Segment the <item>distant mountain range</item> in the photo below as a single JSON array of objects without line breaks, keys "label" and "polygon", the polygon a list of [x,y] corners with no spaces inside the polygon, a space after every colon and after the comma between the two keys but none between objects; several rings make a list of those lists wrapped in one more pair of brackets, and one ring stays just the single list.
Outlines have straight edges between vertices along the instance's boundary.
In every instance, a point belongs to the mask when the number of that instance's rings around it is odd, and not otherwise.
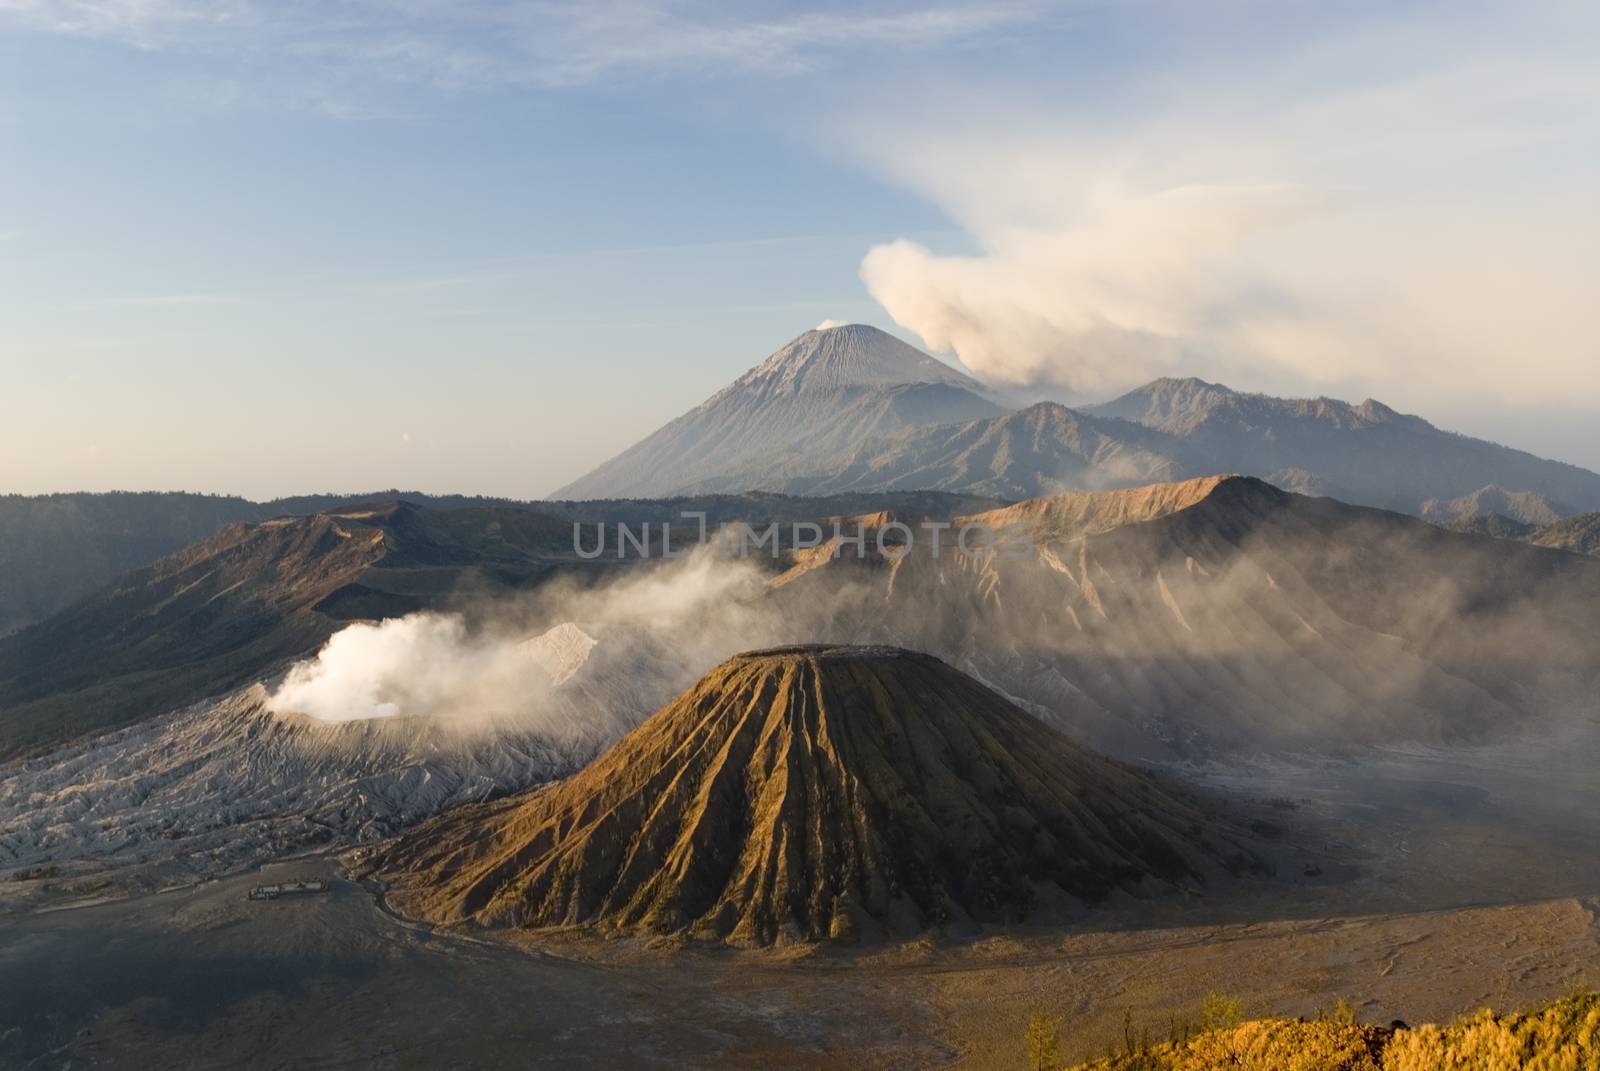
[{"label": "distant mountain range", "polygon": [[[1161,379],[1106,404],[1075,409],[1047,402],[1008,412],[962,373],[876,329],[857,325],[805,333],[702,405],[567,489],[573,500],[527,502],[393,492],[361,496],[314,495],[268,502],[185,494],[0,496],[0,754],[14,754],[221,692],[317,646],[340,623],[447,606],[461,593],[493,594],[540,583],[551,571],[572,566],[572,522],[674,520],[684,511],[705,512],[711,525],[851,517],[986,516],[1009,501],[1072,502],[1071,493],[1164,484],[1226,472],[1254,474],[1284,489],[1416,514],[1449,528],[1586,554],[1600,547],[1593,511],[1600,512],[1600,474],[1441,430],[1376,402],[1271,399],[1192,379]],[[1311,545],[1342,556],[1348,551],[1315,527],[1278,556],[1293,561]],[[1515,559],[1537,567],[1527,580],[1546,590],[1547,558]],[[1463,569],[1509,569],[1493,555],[1464,560]],[[1378,571],[1416,572],[1411,564],[1387,562]],[[1471,660],[1445,672],[1471,677]],[[1404,528],[1419,553],[1429,541]],[[1354,528],[1366,539],[1382,526]]]},{"label": "distant mountain range", "polygon": [[[207,538],[224,525],[395,501],[442,509],[515,507],[573,520],[666,518],[681,510],[706,511],[714,522],[751,516],[773,520],[896,509],[943,515],[982,510],[985,500],[1019,500],[1075,490],[1109,489],[1229,472],[1258,476],[1288,490],[1412,513],[1469,531],[1518,539],[1573,513],[1600,510],[1600,474],[1443,430],[1370,400],[1355,406],[1331,399],[1289,400],[1244,393],[1196,379],[1160,379],[1107,403],[1073,409],[1049,401],[1011,412],[960,371],[873,327],[848,325],[804,333],[693,410],[542,502],[388,490],[357,494],[314,494],[256,503],[239,497],[177,493],[0,495],[0,637],[48,616],[128,571]],[[884,500],[883,493],[961,495],[967,499]],[[778,496],[832,496],[833,506],[783,501]]]},{"label": "distant mountain range", "polygon": [[1493,488],[1512,493],[1532,493],[1571,510],[1600,508],[1600,473],[1439,429],[1420,417],[1401,414],[1371,398],[1356,405],[1332,399],[1281,399],[1238,392],[1193,378],[1158,380],[1110,402],[1087,409],[1092,415],[1122,419],[1172,436],[1190,450],[1187,463],[1208,472],[1234,472],[1259,476],[1288,490],[1337,498],[1349,502],[1416,514],[1429,499],[1453,499]]},{"label": "distant mountain range", "polygon": [[1600,511],[1569,516],[1545,525],[1534,525],[1496,511],[1459,516],[1442,525],[1452,530],[1488,536],[1493,538],[1526,542],[1538,546],[1591,556],[1600,556]]},{"label": "distant mountain range", "polygon": [[764,490],[803,494],[938,489],[1021,499],[1079,489],[1106,489],[1229,471],[1258,476],[1289,490],[1410,513],[1491,490],[1544,504],[1532,511],[1567,512],[1600,509],[1600,474],[1443,430],[1370,399],[1356,405],[1332,399],[1282,399],[1243,393],[1197,379],[1161,379],[1106,403],[1073,409],[1049,402],[1006,413],[970,379],[876,328],[851,325],[802,335],[698,407],[556,494],[563,497],[658,496],[696,492]]}]

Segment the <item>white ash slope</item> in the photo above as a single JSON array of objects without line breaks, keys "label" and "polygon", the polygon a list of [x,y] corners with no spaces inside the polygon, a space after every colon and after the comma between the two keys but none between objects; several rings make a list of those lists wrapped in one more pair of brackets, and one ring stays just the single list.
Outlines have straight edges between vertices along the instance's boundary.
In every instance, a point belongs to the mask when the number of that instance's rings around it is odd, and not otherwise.
[{"label": "white ash slope", "polygon": [[521,789],[572,773],[673,695],[693,673],[624,629],[594,629],[600,640],[568,624],[524,644],[522,650],[551,677],[526,722],[507,720],[463,730],[445,719],[406,716],[335,722],[269,710],[267,689],[260,684],[0,770],[0,876],[42,868],[72,874],[118,872],[120,884],[148,889],[216,876],[288,853],[380,839],[454,804]]}]

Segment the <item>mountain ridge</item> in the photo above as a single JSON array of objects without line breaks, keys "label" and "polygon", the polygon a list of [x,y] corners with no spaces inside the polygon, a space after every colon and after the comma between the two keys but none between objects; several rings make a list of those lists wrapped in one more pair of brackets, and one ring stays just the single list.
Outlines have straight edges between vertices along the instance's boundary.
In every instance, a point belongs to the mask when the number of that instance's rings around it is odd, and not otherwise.
[{"label": "mountain ridge", "polygon": [[1282,399],[1236,392],[1201,380],[1159,380],[1112,403],[1072,408],[1048,400],[1014,412],[957,423],[896,428],[865,437],[848,452],[796,452],[766,475],[764,486],[787,493],[865,492],[923,487],[1024,499],[1074,490],[1100,490],[1230,471],[1264,478],[1295,492],[1417,515],[1441,510],[1440,503],[1494,491],[1535,517],[1556,516],[1600,504],[1600,474],[1437,428],[1422,418],[1401,414],[1373,398],[1355,405],[1335,399]]},{"label": "mountain ridge", "polygon": [[1423,503],[1418,513],[1425,518],[1470,523],[1480,517],[1500,516],[1536,528],[1547,527],[1565,517],[1574,515],[1575,511],[1563,503],[1553,502],[1534,492],[1512,491],[1492,484],[1450,500],[1431,499]]},{"label": "mountain ridge", "polygon": [[570,525],[526,510],[428,511],[406,503],[383,503],[327,513],[227,525],[208,539],[132,572],[44,621],[0,640],[0,760],[161,713],[254,680],[271,667],[314,650],[344,621],[406,614],[448,599],[452,583],[470,574],[477,585],[511,587],[543,577],[551,562],[572,558]]},{"label": "mountain ridge", "polygon": [[1526,538],[1534,545],[1590,556],[1600,557],[1600,511],[1568,517],[1538,529]]},{"label": "mountain ridge", "polygon": [[1412,516],[1287,493],[1258,478],[1231,475],[1132,489],[1055,496],[961,519],[1000,530],[1018,521],[1035,524],[1028,554],[965,555],[924,541],[865,570],[852,560],[805,562],[773,582],[780,598],[835,607],[832,629],[865,642],[893,642],[931,652],[1005,691],[1099,749],[1126,757],[1170,761],[1211,754],[1308,750],[1340,753],[1403,740],[1443,742],[1505,733],[1544,713],[1582,706],[1600,662],[1591,609],[1600,599],[1600,565],[1572,554],[1450,532]]},{"label": "mountain ridge", "polygon": [[1600,475],[1572,464],[1540,458],[1528,452],[1441,429],[1421,417],[1402,413],[1370,397],[1357,405],[1334,398],[1282,398],[1243,392],[1195,378],[1159,379],[1099,405],[1084,407],[1091,414],[1115,417],[1177,437],[1213,471],[1236,471],[1268,478],[1287,473],[1315,483],[1317,492],[1352,503],[1417,514],[1428,500],[1456,499],[1495,484],[1510,492],[1537,494],[1573,509],[1600,509]]}]

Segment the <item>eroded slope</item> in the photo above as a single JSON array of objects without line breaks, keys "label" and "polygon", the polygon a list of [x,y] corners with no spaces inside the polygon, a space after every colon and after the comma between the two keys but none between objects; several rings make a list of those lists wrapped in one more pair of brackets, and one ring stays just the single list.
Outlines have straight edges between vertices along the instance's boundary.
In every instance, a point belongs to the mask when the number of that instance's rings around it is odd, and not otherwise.
[{"label": "eroded slope", "polygon": [[401,910],[435,921],[535,927],[591,924],[604,931],[688,932],[743,943],[909,934],[934,926],[1020,919],[1044,909],[1100,901],[1115,891],[1192,885],[1222,871],[1260,865],[1200,803],[1180,797],[1149,776],[1085,750],[934,657],[894,649],[801,647],[731,658],[571,780],[530,796],[453,811],[406,836],[376,860]]}]

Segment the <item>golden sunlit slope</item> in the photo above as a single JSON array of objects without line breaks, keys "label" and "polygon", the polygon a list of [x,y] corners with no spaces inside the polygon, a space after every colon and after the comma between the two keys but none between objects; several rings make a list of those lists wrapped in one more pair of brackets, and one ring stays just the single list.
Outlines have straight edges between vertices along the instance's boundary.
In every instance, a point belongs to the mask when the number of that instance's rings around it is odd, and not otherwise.
[{"label": "golden sunlit slope", "polygon": [[1036,498],[957,520],[956,524],[982,524],[999,531],[1018,524],[1030,525],[1033,538],[1040,540],[1080,537],[1158,518],[1196,505],[1208,498],[1222,484],[1237,477],[1216,475],[1193,479],[1100,492],[1082,491]]},{"label": "golden sunlit slope", "polygon": [[1585,993],[1559,1000],[1530,1012],[1501,1015],[1485,1010],[1451,1024],[1394,1029],[1347,1023],[1277,1019],[1259,1020],[1201,1034],[1186,1041],[1141,1048],[1082,1066],[1078,1071],[1210,1071],[1217,1068],[1235,1068],[1241,1071],[1477,1071],[1597,1071],[1600,1067],[1600,995]]},{"label": "golden sunlit slope", "polygon": [[1225,870],[1257,869],[1261,864],[1201,802],[1181,797],[1150,776],[1081,748],[980,684],[932,657],[891,648],[800,647],[745,654],[727,661],[567,783],[526,796],[456,810],[406,836],[375,861],[399,910],[433,921],[533,927],[592,924],[602,931],[679,932],[749,944],[910,934],[949,924],[1016,920],[1056,907],[1077,908],[1121,889],[1134,892],[1194,884]]}]

